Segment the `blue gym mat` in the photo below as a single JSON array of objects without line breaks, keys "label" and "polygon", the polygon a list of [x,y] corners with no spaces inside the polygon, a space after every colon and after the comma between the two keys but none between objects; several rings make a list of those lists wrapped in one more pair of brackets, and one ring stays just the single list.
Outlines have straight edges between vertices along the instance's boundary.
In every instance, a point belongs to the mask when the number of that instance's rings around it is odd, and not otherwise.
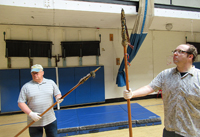
[{"label": "blue gym mat", "polygon": [[[124,104],[120,105],[115,105],[105,106],[91,107],[75,109],[58,110],[56,111],[55,112],[57,118],[58,128],[58,137],[68,136],[73,135],[91,133],[106,131],[111,130],[121,129],[128,128],[128,115],[127,104]],[[161,120],[160,116],[157,115],[148,110],[140,105],[136,103],[132,103],[131,106],[132,123],[132,127],[146,126],[155,125],[161,124]]]}]

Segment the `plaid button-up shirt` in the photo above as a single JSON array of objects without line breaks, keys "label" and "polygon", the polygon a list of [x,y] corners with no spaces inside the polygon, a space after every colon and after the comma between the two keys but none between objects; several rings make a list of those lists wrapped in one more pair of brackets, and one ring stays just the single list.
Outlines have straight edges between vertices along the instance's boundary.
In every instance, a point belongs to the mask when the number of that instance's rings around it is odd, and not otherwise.
[{"label": "plaid button-up shirt", "polygon": [[164,125],[167,131],[175,131],[175,133],[188,137],[200,137],[200,70],[195,68],[196,67],[192,67],[189,71],[188,73],[181,77],[180,72],[178,72],[176,68],[173,68],[167,69],[158,74],[149,85],[156,91],[162,89],[163,102],[164,106]]}]

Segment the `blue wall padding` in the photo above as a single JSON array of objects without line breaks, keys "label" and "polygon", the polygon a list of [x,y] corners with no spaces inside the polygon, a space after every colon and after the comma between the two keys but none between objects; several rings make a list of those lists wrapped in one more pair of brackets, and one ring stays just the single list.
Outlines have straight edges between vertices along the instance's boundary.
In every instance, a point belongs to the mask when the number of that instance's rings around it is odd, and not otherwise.
[{"label": "blue wall padding", "polygon": [[[105,94],[104,90],[105,92],[104,77],[104,68],[102,65],[101,67],[95,74],[95,78],[91,78],[91,85],[90,83],[91,87],[91,97],[90,101],[93,102],[101,102],[105,101]],[[90,67],[90,71],[92,71],[96,69],[98,67]]]},{"label": "blue wall padding", "polygon": [[31,71],[30,73],[31,69],[20,69],[19,71],[20,75],[19,73],[20,77],[20,90],[24,84],[32,80]]},{"label": "blue wall padding", "polygon": [[[18,97],[21,89],[23,85],[32,79],[31,72],[30,74],[31,69],[8,69],[4,70],[0,70],[0,83],[1,105],[1,113],[8,112],[22,111],[19,108],[17,104]],[[98,102],[102,102],[105,101],[105,97],[104,76],[104,68],[102,65],[101,67],[96,73],[96,77],[94,78],[90,78],[85,82],[78,87],[68,95],[60,105],[65,106],[81,104]],[[63,96],[66,93],[78,83],[80,79],[84,77],[92,71],[99,67],[97,66],[88,66],[86,67],[74,67],[62,68],[58,68],[59,85],[59,89],[60,89]],[[56,84],[56,68],[44,68],[44,77],[48,79],[52,79]]]},{"label": "blue wall padding", "polygon": [[48,79],[50,79],[54,81],[56,84],[56,69],[54,68],[44,68],[44,77]]},{"label": "blue wall padding", "polygon": [[[74,135],[81,134],[98,132],[112,130],[119,129],[128,128],[128,117],[127,104],[124,104],[120,105],[115,105],[105,106],[91,107],[74,109],[62,110],[55,111],[58,123],[58,129],[59,137],[61,137],[65,135]],[[136,103],[131,104],[131,105],[132,127],[141,126],[145,126],[161,124],[161,120],[160,116],[157,115]],[[77,130],[71,130],[69,129],[73,129],[74,128]]]},{"label": "blue wall padding", "polygon": [[[75,86],[75,82],[74,77],[75,73],[74,72],[74,68],[58,68],[59,80],[59,88],[63,96],[66,93]],[[67,96],[66,96],[62,103],[59,105],[64,106],[76,104],[76,96],[75,91],[73,91]]]},{"label": "blue wall padding", "polygon": [[[82,104],[89,103],[91,99],[91,86],[90,88],[91,79],[88,79],[88,80],[83,83],[85,84],[81,84],[76,90],[76,104]],[[89,72],[90,74],[90,68],[88,67],[79,67],[75,68],[75,83],[78,83],[80,79],[87,75]]]},{"label": "blue wall padding", "polygon": [[[96,73],[96,77],[94,78],[90,78],[82,84],[80,85],[68,95],[66,97],[62,103],[61,102],[61,106],[75,105],[88,103],[101,102],[105,101],[105,96],[104,77],[104,68],[102,65],[101,67]],[[82,67],[62,68],[58,68],[59,76],[59,87],[63,95],[66,93],[71,89],[84,77],[92,71],[99,67],[97,66],[93,67]]]},{"label": "blue wall padding", "polygon": [[19,70],[17,69],[11,69],[7,70],[1,70],[0,73],[0,83],[1,101],[1,111],[2,113],[5,112],[15,111],[19,111],[20,109],[17,102],[20,90],[19,77]]},{"label": "blue wall padding", "polygon": [[200,69],[200,62],[194,62],[193,64],[196,68]]}]

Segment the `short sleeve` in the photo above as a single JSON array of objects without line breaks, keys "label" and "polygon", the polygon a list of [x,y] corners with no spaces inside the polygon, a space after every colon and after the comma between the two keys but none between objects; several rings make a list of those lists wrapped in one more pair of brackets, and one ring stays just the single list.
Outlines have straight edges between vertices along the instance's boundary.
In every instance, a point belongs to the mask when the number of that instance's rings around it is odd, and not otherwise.
[{"label": "short sleeve", "polygon": [[26,85],[24,85],[21,89],[18,99],[18,103],[25,103],[27,101],[26,90]]},{"label": "short sleeve", "polygon": [[161,72],[153,79],[149,85],[154,91],[160,90],[162,86],[163,75],[163,71]]},{"label": "short sleeve", "polygon": [[61,94],[61,93],[58,87],[52,79],[51,81],[53,86],[54,92],[53,90],[54,97],[59,94]]}]

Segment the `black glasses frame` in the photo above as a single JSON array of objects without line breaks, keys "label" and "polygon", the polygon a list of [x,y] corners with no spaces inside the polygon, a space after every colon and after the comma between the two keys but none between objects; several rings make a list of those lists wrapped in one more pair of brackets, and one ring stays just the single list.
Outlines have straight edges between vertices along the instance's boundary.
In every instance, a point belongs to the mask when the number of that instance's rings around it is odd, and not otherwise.
[{"label": "black glasses frame", "polygon": [[172,54],[176,53],[181,54],[185,53],[192,54],[192,53],[186,51],[180,50],[174,50],[173,49]]}]

